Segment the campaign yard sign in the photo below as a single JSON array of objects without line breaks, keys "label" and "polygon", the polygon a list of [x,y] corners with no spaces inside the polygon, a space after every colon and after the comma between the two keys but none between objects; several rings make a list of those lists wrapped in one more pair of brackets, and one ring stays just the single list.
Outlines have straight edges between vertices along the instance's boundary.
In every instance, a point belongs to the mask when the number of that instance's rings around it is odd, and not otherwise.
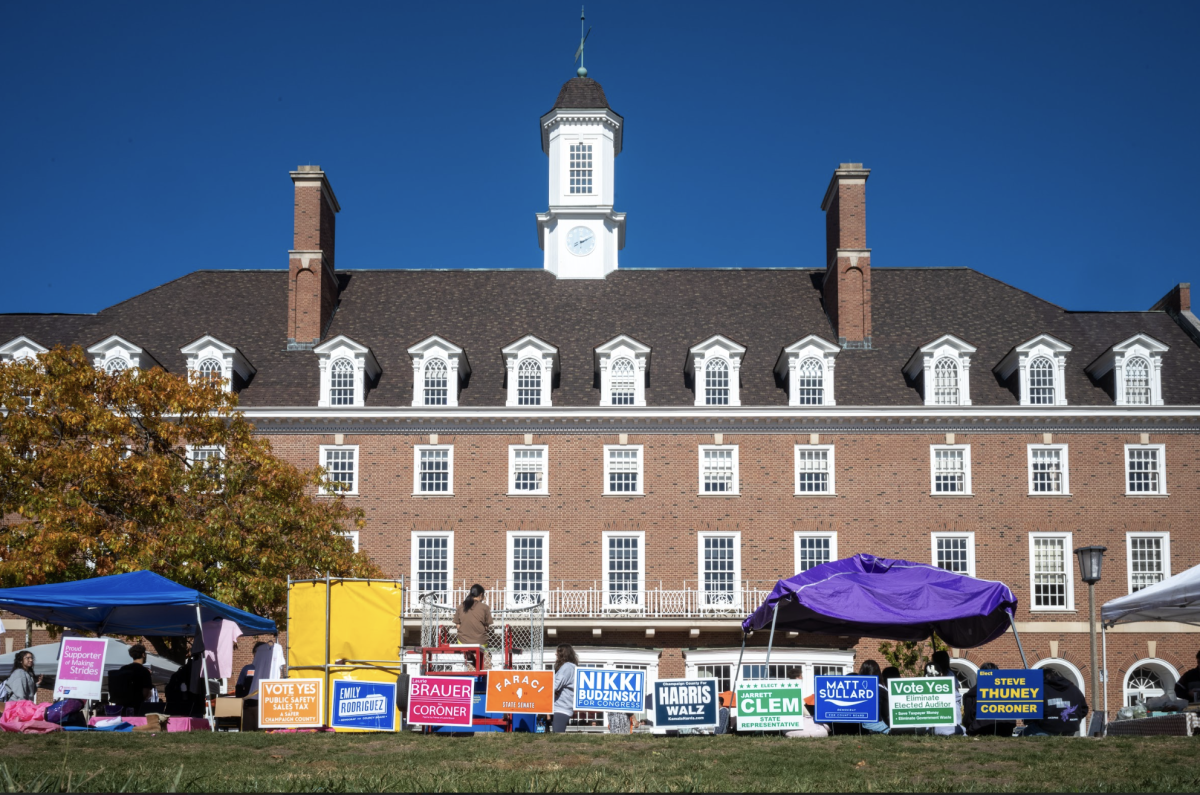
[{"label": "campaign yard sign", "polygon": [[752,681],[739,683],[736,693],[737,715],[737,730],[790,730],[803,728],[804,700],[801,680],[784,680],[780,681]]},{"label": "campaign yard sign", "polygon": [[469,727],[473,725],[474,677],[465,677],[412,676],[410,682],[407,723],[419,725],[455,726]]},{"label": "campaign yard sign", "polygon": [[668,679],[655,681],[655,729],[713,728],[717,725],[718,705],[717,679],[713,678],[697,679]]},{"label": "campaign yard sign", "polygon": [[873,676],[816,676],[815,681],[815,722],[820,723],[845,722],[862,723],[879,721],[878,708],[878,678]]},{"label": "campaign yard sign", "polygon": [[383,731],[396,732],[396,682],[384,682],[344,680],[333,680],[332,685],[331,725],[335,728]]},{"label": "campaign yard sign", "polygon": [[54,694],[54,699],[74,698],[84,700],[96,700],[101,698],[101,685],[104,674],[105,655],[108,643],[106,638],[64,637],[61,642]]},{"label": "campaign yard sign", "polygon": [[576,710],[620,711],[625,712],[642,712],[645,707],[645,671],[576,668],[574,697]]},{"label": "campaign yard sign", "polygon": [[1039,720],[1043,718],[1043,670],[1008,669],[1004,670],[980,670],[977,675],[976,716],[978,720],[1004,720],[1008,719]]},{"label": "campaign yard sign", "polygon": [[281,679],[277,680],[265,680],[259,683],[259,728],[318,728],[324,725],[323,679]]},{"label": "campaign yard sign", "polygon": [[955,681],[953,677],[896,678],[888,681],[889,695],[890,725],[894,728],[917,728],[955,725]]},{"label": "campaign yard sign", "polygon": [[529,671],[489,670],[487,676],[487,684],[485,710],[490,713],[533,714],[549,714],[553,713],[554,691],[553,682],[554,674],[550,671]]}]

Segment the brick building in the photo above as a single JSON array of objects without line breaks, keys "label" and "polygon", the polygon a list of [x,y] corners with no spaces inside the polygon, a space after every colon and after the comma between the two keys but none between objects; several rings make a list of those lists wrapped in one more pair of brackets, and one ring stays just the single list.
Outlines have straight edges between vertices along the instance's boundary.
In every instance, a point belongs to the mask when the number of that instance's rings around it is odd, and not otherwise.
[{"label": "brick building", "polygon": [[[847,163],[835,170],[820,205],[827,219],[827,254],[804,269],[618,269],[626,217],[613,209],[614,162],[623,145],[623,123],[594,79],[570,79],[538,127],[549,164],[549,209],[537,215],[542,270],[362,270],[335,267],[337,199],[327,175],[314,165],[295,170],[295,234],[287,270],[199,271],[92,315],[0,315],[0,356],[16,359],[61,344],[82,344],[101,367],[220,373],[276,450],[299,466],[325,465],[367,517],[354,541],[389,573],[455,601],[475,581],[488,587],[494,605],[546,600],[548,645],[570,641],[589,664],[646,667],[654,677],[708,674],[730,679],[740,643],[739,622],[782,576],[859,551],[929,563],[1008,584],[1021,601],[1017,621],[1032,665],[1056,667],[1089,690],[1086,594],[1071,551],[1100,543],[1109,549],[1097,597],[1102,603],[1200,563],[1200,326],[1183,283],[1146,312],[1071,312],[967,268],[873,268],[865,230],[867,168]],[[1135,692],[1170,687],[1200,646],[1195,627],[1134,624],[1108,634],[1110,711]],[[802,667],[807,678],[879,657],[876,641],[851,637],[781,637],[769,672],[761,671],[766,640],[759,632],[745,655],[751,676]],[[983,661],[1018,667],[1016,646],[1008,636],[981,649],[955,650],[955,668],[968,681]]]}]

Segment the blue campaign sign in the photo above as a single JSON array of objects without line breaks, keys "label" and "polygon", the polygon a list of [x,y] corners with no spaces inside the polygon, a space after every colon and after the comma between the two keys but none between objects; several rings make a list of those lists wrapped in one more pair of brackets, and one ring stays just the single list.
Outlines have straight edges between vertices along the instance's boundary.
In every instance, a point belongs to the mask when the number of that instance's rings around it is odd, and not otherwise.
[{"label": "blue campaign sign", "polygon": [[645,671],[576,668],[574,697],[576,710],[587,710],[641,712],[645,707]]},{"label": "blue campaign sign", "polygon": [[815,715],[814,720],[818,723],[841,722],[863,723],[879,721],[878,706],[878,678],[873,676],[815,676]]},{"label": "blue campaign sign", "polygon": [[655,681],[655,729],[713,728],[717,725],[718,705],[717,679],[713,678],[699,679],[668,679]]},{"label": "blue campaign sign", "polygon": [[396,684],[392,682],[333,680],[332,685],[331,726],[335,728],[360,729],[383,731],[396,731]]},{"label": "blue campaign sign", "polygon": [[1009,669],[1005,670],[980,670],[977,675],[976,688],[976,720],[1042,720],[1044,706],[1043,671],[1039,669]]}]

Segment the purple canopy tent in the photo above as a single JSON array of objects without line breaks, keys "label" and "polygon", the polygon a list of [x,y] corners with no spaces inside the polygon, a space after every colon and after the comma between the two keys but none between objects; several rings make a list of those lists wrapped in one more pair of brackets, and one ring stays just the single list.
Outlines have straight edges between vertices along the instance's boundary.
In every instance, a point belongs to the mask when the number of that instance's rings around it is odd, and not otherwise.
[{"label": "purple canopy tent", "polygon": [[[866,636],[883,639],[909,641],[924,640],[934,634],[954,648],[975,648],[1003,635],[1010,626],[1017,634],[1013,616],[1018,602],[1013,592],[1003,583],[969,577],[926,564],[862,554],[820,565],[778,583],[764,602],[743,621],[743,652],[748,633],[771,626],[767,656],[768,664],[776,628],[800,632]],[[1025,658],[1018,634],[1017,644],[1024,664]]]}]

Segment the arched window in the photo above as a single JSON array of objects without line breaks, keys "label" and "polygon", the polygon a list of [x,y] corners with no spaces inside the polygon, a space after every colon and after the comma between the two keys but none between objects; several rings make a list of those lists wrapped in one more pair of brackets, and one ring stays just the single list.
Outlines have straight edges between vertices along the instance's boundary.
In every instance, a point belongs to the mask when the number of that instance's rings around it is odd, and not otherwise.
[{"label": "arched window", "polygon": [[108,375],[115,375],[128,369],[128,362],[122,358],[114,358],[105,363],[105,370]]},{"label": "arched window", "polygon": [[1128,675],[1125,688],[1125,705],[1132,705],[1136,703],[1139,697],[1146,699],[1161,696],[1165,694],[1164,682],[1158,671],[1148,665],[1142,665],[1132,670]]},{"label": "arched window", "polygon": [[1124,368],[1124,397],[1126,405],[1150,405],[1151,401],[1150,376],[1149,364],[1145,358],[1139,357],[1133,357],[1126,362]]},{"label": "arched window", "polygon": [[424,402],[426,406],[448,405],[448,375],[446,363],[442,359],[434,358],[427,361],[425,368],[424,393]]},{"label": "arched window", "polygon": [[209,358],[204,360],[199,364],[196,377],[198,381],[207,381],[211,380],[219,382],[223,379],[223,369],[221,363],[214,359]]},{"label": "arched window", "polygon": [[539,361],[532,359],[525,359],[520,364],[518,370],[518,405],[527,405],[536,406],[542,404],[542,366]]},{"label": "arched window", "polygon": [[337,359],[330,368],[330,406],[354,405],[355,399],[355,376],[353,363],[347,359]]},{"label": "arched window", "polygon": [[824,405],[824,365],[819,359],[810,357],[801,362],[798,372],[797,392],[799,405]]},{"label": "arched window", "polygon": [[611,405],[635,405],[635,368],[633,362],[626,358],[618,358],[612,365],[610,378],[611,390]]},{"label": "arched window", "polygon": [[934,404],[939,405],[960,405],[960,400],[958,364],[949,357],[943,357],[937,361],[934,367]]},{"label": "arched window", "polygon": [[707,364],[705,371],[705,405],[729,405],[730,390],[729,365],[724,359],[714,359]]},{"label": "arched window", "polygon": [[1031,405],[1055,405],[1055,382],[1054,363],[1047,357],[1038,357],[1032,361],[1029,367],[1029,401]]}]

